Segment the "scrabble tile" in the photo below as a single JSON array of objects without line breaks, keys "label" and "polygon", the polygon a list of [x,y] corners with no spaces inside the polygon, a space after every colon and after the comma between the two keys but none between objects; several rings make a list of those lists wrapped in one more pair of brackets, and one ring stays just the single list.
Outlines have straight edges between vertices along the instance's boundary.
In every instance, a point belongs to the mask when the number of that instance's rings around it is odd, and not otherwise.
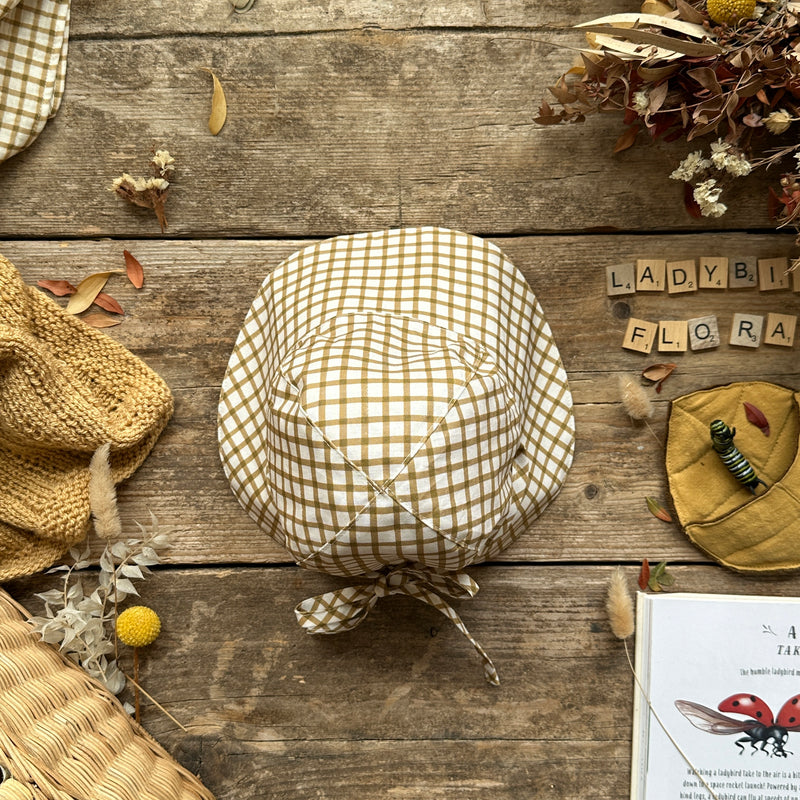
[{"label": "scrabble tile", "polygon": [[688,327],[686,321],[659,321],[658,346],[659,352],[683,352],[687,350],[688,342]]},{"label": "scrabble tile", "polygon": [[658,331],[658,324],[630,317],[623,341],[622,348],[647,354],[650,353]]},{"label": "scrabble tile", "polygon": [[755,259],[743,259],[731,259],[729,262],[729,278],[728,285],[730,289],[745,288],[754,288],[757,284],[757,265]]},{"label": "scrabble tile", "polygon": [[729,266],[727,257],[702,257],[699,259],[698,282],[699,289],[724,289],[728,287]]},{"label": "scrabble tile", "polygon": [[790,284],[790,277],[788,273],[788,258],[775,258],[771,259],[759,259],[757,263],[758,265],[758,271],[759,287],[760,291],[766,291],[784,289],[788,289]]},{"label": "scrabble tile", "polygon": [[788,315],[773,313],[768,313],[763,340],[765,344],[776,345],[788,347],[792,347],[796,328],[797,317],[793,315]]},{"label": "scrabble tile", "polygon": [[695,260],[681,260],[683,261],[667,262],[666,266],[667,278],[667,288],[669,294],[673,294],[689,292],[693,292],[697,290],[697,281],[696,264]]},{"label": "scrabble tile", "polygon": [[717,318],[714,314],[696,318],[688,320],[688,332],[691,351],[696,351],[708,349],[716,347],[720,344],[720,339]]},{"label": "scrabble tile", "polygon": [[636,291],[663,291],[666,287],[666,260],[656,259],[637,259],[636,264]]},{"label": "scrabble tile", "polygon": [[608,266],[606,268],[607,292],[607,296],[614,296],[631,294],[635,294],[635,269],[633,263],[624,263]]},{"label": "scrabble tile", "polygon": [[760,345],[764,320],[763,316],[746,313],[735,313],[732,322],[729,344],[744,347],[756,348]]},{"label": "scrabble tile", "polygon": [[794,293],[800,292],[800,263],[798,266],[791,270],[792,282],[792,289]]}]

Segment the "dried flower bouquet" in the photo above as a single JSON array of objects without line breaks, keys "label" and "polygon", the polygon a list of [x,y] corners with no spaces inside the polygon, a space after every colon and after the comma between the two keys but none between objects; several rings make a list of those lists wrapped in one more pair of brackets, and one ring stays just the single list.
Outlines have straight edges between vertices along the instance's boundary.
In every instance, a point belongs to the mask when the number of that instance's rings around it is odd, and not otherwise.
[{"label": "dried flower bouquet", "polygon": [[614,14],[576,26],[585,30],[589,46],[581,51],[580,63],[561,76],[549,90],[556,102],[542,101],[536,121],[544,125],[583,122],[588,115],[602,111],[618,111],[626,127],[613,146],[616,153],[633,145],[639,131],[645,131],[654,139],[695,141],[704,135],[716,139],[689,154],[669,176],[685,183],[686,208],[693,216],[720,217],[727,209],[721,198],[726,184],[759,168],[788,161],[777,192],[771,188],[769,210],[779,226],[790,225],[800,232],[800,142],[780,147],[773,138],[790,131],[800,119],[800,2],[782,0],[690,0],[645,0],[639,13]]}]

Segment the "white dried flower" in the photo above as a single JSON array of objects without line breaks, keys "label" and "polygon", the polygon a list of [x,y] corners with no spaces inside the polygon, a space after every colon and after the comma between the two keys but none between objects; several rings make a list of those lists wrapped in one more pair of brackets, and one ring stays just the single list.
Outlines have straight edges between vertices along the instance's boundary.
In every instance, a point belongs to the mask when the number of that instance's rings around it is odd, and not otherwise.
[{"label": "white dried flower", "polygon": [[167,150],[159,150],[155,152],[152,161],[153,165],[158,169],[163,177],[166,173],[174,170],[174,159]]},{"label": "white dried flower", "polygon": [[632,105],[633,110],[640,116],[644,116],[649,108],[649,97],[647,92],[643,91],[638,91],[634,93]]},{"label": "white dried flower", "polygon": [[729,143],[725,142],[721,139],[716,140],[718,141],[711,144],[711,161],[716,168],[721,171],[725,171],[736,177],[745,176],[751,172],[752,166],[740,151]]},{"label": "white dried flower", "polygon": [[164,191],[170,186],[169,181],[163,178],[150,178],[145,181],[144,185],[144,189],[154,189],[160,191]]},{"label": "white dried flower", "polygon": [[671,179],[684,181],[688,182],[700,172],[711,167],[712,163],[711,161],[702,157],[702,152],[698,150],[688,154],[674,171],[669,176]]},{"label": "white dried flower", "polygon": [[694,199],[698,204],[702,215],[708,217],[719,217],[723,215],[728,207],[722,203],[718,202],[722,189],[717,183],[716,179],[711,178],[698,184],[694,189],[693,194]]},{"label": "white dried flower", "polygon": [[791,123],[795,120],[787,110],[783,109],[779,109],[772,112],[764,119],[764,123],[770,133],[777,135],[784,133],[790,127]]}]

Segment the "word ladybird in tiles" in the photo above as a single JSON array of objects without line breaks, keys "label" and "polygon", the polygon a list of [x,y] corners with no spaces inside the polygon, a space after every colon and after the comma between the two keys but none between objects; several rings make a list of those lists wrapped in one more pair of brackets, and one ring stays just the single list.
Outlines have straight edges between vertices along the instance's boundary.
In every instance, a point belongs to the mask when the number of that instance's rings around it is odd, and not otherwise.
[{"label": "word ladybird in tiles", "polygon": [[757,477],[754,470],[747,459],[740,452],[733,442],[736,432],[735,428],[731,429],[722,420],[716,419],[710,423],[710,434],[713,449],[719,456],[725,466],[737,480],[745,486],[754,494],[759,485],[767,486],[765,482]]},{"label": "word ladybird in tiles", "polygon": [[[785,749],[788,739],[789,732],[800,730],[800,713],[798,709],[800,702],[800,695],[796,695],[785,702],[775,720],[769,706],[757,696],[738,692],[719,703],[717,711],[695,702],[682,700],[675,700],[675,706],[696,728],[712,734],[723,735],[746,734],[734,742],[742,755],[745,751],[745,744],[749,744],[754,753],[759,750],[771,756],[786,757],[791,753]],[[751,718],[742,720],[719,712],[734,713]]]}]

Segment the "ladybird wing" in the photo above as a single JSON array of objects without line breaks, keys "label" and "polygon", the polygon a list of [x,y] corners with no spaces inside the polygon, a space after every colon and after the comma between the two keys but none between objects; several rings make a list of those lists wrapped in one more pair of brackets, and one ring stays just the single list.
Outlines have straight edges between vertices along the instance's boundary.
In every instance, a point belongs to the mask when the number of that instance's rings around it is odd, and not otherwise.
[{"label": "ladybird wing", "polygon": [[754,695],[746,693],[737,693],[725,699],[718,704],[718,710],[722,712],[730,712],[743,715],[748,716],[769,727],[773,724],[773,715],[768,705],[761,699]]},{"label": "ladybird wing", "polygon": [[696,727],[706,732],[721,735],[726,735],[745,732],[759,724],[756,720],[737,720],[700,704],[683,700],[676,700],[675,705],[682,714]]},{"label": "ladybird wing", "polygon": [[788,731],[796,730],[800,730],[800,693],[786,701],[779,711],[776,723]]}]

